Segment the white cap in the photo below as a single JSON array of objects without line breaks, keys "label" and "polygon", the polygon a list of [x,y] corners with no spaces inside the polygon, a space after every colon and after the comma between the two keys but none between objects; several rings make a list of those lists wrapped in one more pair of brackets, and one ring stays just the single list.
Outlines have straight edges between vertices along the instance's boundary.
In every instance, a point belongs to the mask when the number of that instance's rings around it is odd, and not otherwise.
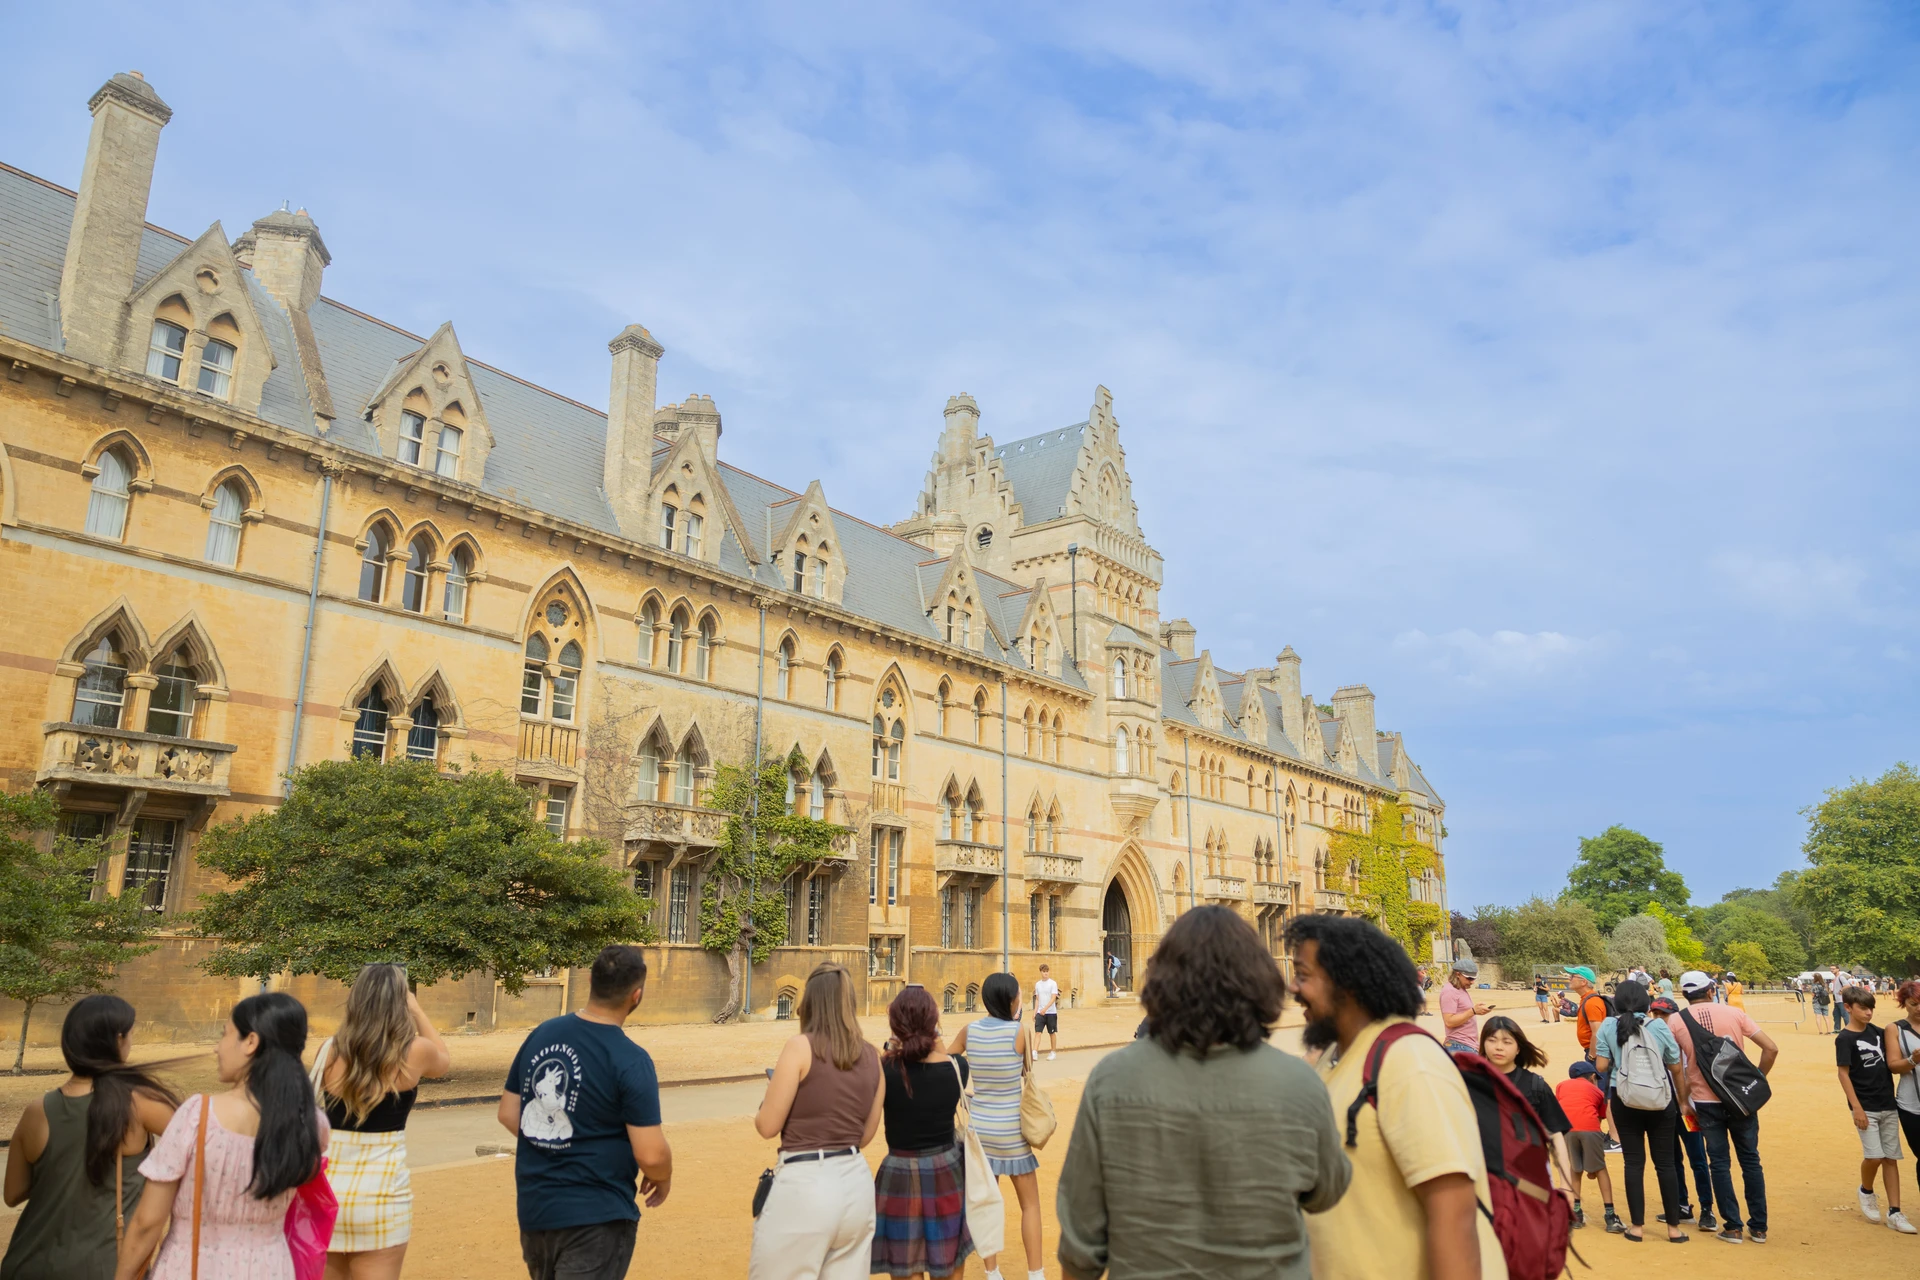
[{"label": "white cap", "polygon": [[1714,984],[1713,979],[1704,972],[1696,970],[1689,970],[1682,974],[1679,985],[1683,991],[1694,991],[1710,989]]}]

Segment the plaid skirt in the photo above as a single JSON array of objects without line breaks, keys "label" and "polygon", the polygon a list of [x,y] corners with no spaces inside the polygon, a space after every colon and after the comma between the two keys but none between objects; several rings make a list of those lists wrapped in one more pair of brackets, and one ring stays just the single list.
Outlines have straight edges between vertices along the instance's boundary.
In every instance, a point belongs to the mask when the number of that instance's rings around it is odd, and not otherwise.
[{"label": "plaid skirt", "polygon": [[937,1278],[956,1274],[974,1248],[965,1220],[964,1162],[961,1148],[957,1144],[931,1151],[889,1151],[875,1175],[876,1223],[871,1256],[871,1272],[895,1276],[926,1275]]},{"label": "plaid skirt", "polygon": [[366,1133],[334,1130],[329,1144],[327,1176],[340,1205],[328,1251],[349,1253],[375,1250],[407,1242],[410,1238],[412,1200],[404,1132]]}]

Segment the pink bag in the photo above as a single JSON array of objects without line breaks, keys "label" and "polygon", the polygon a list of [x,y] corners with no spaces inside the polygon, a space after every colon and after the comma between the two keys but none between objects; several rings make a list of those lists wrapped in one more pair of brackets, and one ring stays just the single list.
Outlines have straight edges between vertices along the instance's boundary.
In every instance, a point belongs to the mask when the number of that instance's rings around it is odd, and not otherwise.
[{"label": "pink bag", "polygon": [[326,1160],[323,1156],[320,1169],[313,1178],[296,1189],[285,1219],[284,1231],[293,1262],[296,1280],[322,1280],[328,1247],[339,1208],[336,1196],[326,1176]]}]

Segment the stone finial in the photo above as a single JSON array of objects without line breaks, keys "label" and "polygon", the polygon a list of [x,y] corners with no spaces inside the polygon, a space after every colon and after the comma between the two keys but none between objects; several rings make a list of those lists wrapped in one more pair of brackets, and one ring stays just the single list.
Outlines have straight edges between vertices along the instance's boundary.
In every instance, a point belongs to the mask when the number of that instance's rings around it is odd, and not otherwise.
[{"label": "stone finial", "polygon": [[164,126],[171,120],[172,110],[137,70],[116,74],[101,86],[88,101],[89,110],[97,116],[104,101],[111,99],[130,109],[146,116],[158,125]]}]

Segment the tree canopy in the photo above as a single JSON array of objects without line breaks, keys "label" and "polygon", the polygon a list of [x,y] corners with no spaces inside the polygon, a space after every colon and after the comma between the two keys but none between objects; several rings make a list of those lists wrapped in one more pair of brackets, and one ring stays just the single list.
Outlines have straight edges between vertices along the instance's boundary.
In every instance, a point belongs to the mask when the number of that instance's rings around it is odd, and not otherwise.
[{"label": "tree canopy", "polygon": [[[1709,956],[1718,964],[1745,972],[1732,958],[1732,948],[1743,944],[1757,948],[1763,952],[1769,966],[1768,976],[1798,973],[1807,967],[1807,954],[1794,930],[1788,922],[1771,912],[1745,904],[1751,899],[1741,898],[1715,905],[1704,913],[1704,929]],[[1750,958],[1746,967],[1753,968]]]},{"label": "tree canopy", "polygon": [[1804,811],[1810,822],[1804,848],[1810,865],[1799,878],[1799,895],[1813,917],[1823,959],[1866,966],[1876,971],[1910,973],[1920,969],[1920,774],[1903,761],[1876,779],[1829,790],[1821,803]]},{"label": "tree canopy", "polygon": [[523,990],[528,976],[550,968],[583,966],[607,943],[652,941],[641,905],[599,840],[562,841],[534,816],[527,792],[501,772],[442,775],[432,762],[358,760],[316,763],[298,770],[284,804],[214,828],[200,842],[199,861],[228,878],[231,886],[206,898],[195,920],[196,931],[219,944],[203,965],[217,975],[263,977],[286,970],[349,981],[366,962],[402,962],[416,986],[488,970],[510,994]]},{"label": "tree canopy", "polygon": [[[1745,941],[1735,941],[1727,946],[1724,955],[1725,966],[1743,982],[1768,981],[1780,975],[1784,971],[1760,945]],[[1787,968],[1784,972],[1794,972]]]},{"label": "tree canopy", "polygon": [[1375,800],[1369,822],[1360,828],[1338,827],[1329,836],[1329,855],[1336,864],[1350,863],[1358,866],[1357,888],[1353,905],[1354,913],[1373,922],[1403,945],[1410,955],[1422,960],[1430,953],[1431,937],[1446,920],[1440,904],[1415,900],[1410,884],[1436,865],[1434,851],[1418,837],[1405,807],[1394,800]]},{"label": "tree canopy", "polygon": [[1624,918],[1644,912],[1649,902],[1657,902],[1676,912],[1684,912],[1689,906],[1689,893],[1683,877],[1665,867],[1663,846],[1638,832],[1615,824],[1596,837],[1580,838],[1578,859],[1569,872],[1565,896],[1590,906],[1602,931],[1609,931]]},{"label": "tree canopy", "polygon": [[1456,942],[1464,941],[1475,958],[1480,960],[1499,959],[1501,955],[1501,941],[1500,934],[1502,926],[1513,914],[1512,909],[1494,904],[1484,904],[1475,908],[1470,916],[1455,912],[1451,913],[1451,934]]},{"label": "tree canopy", "polygon": [[106,987],[120,962],[153,949],[143,944],[155,925],[137,893],[95,896],[91,877],[100,856],[99,845],[51,834],[60,816],[56,803],[45,791],[33,790],[14,795],[0,794],[0,995],[23,1003],[19,1049],[14,1065],[16,1075],[23,1070],[25,1046],[34,1005],[45,1000],[61,1000]]},{"label": "tree canopy", "polygon": [[1605,945],[1592,910],[1583,903],[1547,900],[1536,896],[1504,915],[1499,924],[1499,954],[1503,969],[1515,981],[1536,965],[1584,964],[1597,966],[1605,964]]},{"label": "tree canopy", "polygon": [[1607,939],[1608,964],[1615,970],[1626,971],[1640,966],[1656,976],[1663,969],[1676,978],[1686,966],[1669,950],[1666,929],[1660,920],[1651,915],[1635,915],[1619,921]]}]

